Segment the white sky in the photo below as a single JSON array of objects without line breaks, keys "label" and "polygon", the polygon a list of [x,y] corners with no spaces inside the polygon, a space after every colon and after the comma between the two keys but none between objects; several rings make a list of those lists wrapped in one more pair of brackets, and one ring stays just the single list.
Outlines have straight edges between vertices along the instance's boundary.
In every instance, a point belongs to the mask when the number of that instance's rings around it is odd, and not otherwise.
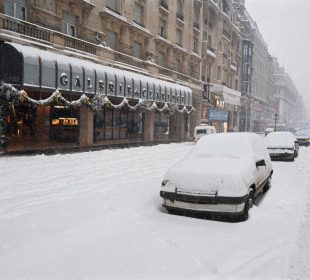
[{"label": "white sky", "polygon": [[309,0],[245,0],[247,9],[256,22],[263,37],[268,45],[270,54],[278,58],[280,65],[284,67],[286,71],[291,77],[300,93],[304,98],[307,103],[309,110],[310,100],[310,88],[309,86],[310,76],[310,1]]}]

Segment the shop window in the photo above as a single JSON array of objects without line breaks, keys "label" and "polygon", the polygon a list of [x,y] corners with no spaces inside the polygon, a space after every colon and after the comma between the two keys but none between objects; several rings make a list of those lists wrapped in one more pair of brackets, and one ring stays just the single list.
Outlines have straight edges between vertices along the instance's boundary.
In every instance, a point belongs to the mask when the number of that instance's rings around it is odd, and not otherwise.
[{"label": "shop window", "polygon": [[36,126],[36,108],[30,105],[26,104],[22,104],[15,107],[14,112],[10,112],[7,118],[7,133],[10,138],[10,143],[20,143],[29,141],[33,141],[33,138],[37,135]]},{"label": "shop window", "polygon": [[105,108],[102,112],[97,112],[94,116],[94,140],[96,141],[115,140],[133,138],[140,138],[142,133],[142,115],[136,112],[125,109],[120,110],[112,109]]},{"label": "shop window", "polygon": [[142,44],[135,41],[134,40],[132,47],[133,45],[133,56],[137,58],[142,59]]},{"label": "shop window", "polygon": [[105,140],[112,140],[113,124],[113,113],[111,109],[106,109],[105,112]]},{"label": "shop window", "polygon": [[104,115],[104,111],[98,111],[94,116],[94,140],[97,141],[101,141],[105,139],[105,135],[104,130],[105,130]]},{"label": "shop window", "polygon": [[72,15],[65,13],[63,17],[62,27],[62,31],[63,33],[73,37],[76,37],[76,17],[75,17]]},{"label": "shop window", "polygon": [[6,0],[5,3],[5,14],[22,20],[26,20],[26,1],[24,0],[14,1],[10,1]]},{"label": "shop window", "polygon": [[51,119],[50,140],[56,140],[60,142],[77,142],[79,133],[79,113],[77,109],[74,109],[63,106],[56,106],[51,109],[51,113],[50,115]]},{"label": "shop window", "polygon": [[159,134],[168,134],[169,132],[169,115],[161,113],[155,113],[154,128],[154,133]]},{"label": "shop window", "polygon": [[139,3],[135,3],[134,17],[134,21],[138,24],[144,26],[144,6],[140,5]]},{"label": "shop window", "polygon": [[128,133],[129,137],[133,138],[134,137],[140,137],[142,133],[142,114],[138,113],[134,111],[129,111],[128,114],[127,123]]},{"label": "shop window", "polygon": [[127,118],[128,114],[127,111],[123,111],[123,109],[120,113],[119,124],[120,133],[119,134],[120,139],[124,139],[128,138],[128,133],[127,122]]}]

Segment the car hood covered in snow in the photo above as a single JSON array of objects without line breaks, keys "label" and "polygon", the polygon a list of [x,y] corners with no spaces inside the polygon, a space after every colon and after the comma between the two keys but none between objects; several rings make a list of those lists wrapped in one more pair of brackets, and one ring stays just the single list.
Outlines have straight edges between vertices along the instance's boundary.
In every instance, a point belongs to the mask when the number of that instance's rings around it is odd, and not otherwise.
[{"label": "car hood covered in snow", "polygon": [[188,157],[171,167],[168,171],[165,177],[166,182],[167,182],[165,190],[174,192],[176,188],[188,191],[207,193],[216,192],[218,196],[229,196],[234,197],[246,195],[248,191],[248,187],[253,183],[255,170],[256,167],[254,161],[247,158],[244,158],[231,155],[223,155],[219,156],[209,155],[193,155],[195,156]]}]

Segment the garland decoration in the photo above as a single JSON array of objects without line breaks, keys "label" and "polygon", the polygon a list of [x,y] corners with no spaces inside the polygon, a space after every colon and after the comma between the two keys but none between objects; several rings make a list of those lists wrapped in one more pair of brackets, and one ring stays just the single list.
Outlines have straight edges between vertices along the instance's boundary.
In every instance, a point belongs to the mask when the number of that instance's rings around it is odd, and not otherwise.
[{"label": "garland decoration", "polygon": [[10,112],[12,112],[15,116],[15,106],[20,103],[27,102],[35,106],[46,106],[52,104],[61,104],[68,107],[78,108],[84,104],[90,107],[94,111],[99,111],[105,108],[109,108],[120,109],[126,106],[131,110],[136,111],[154,111],[162,113],[166,113],[171,115],[176,112],[190,114],[195,110],[192,106],[189,111],[185,105],[180,109],[178,105],[174,104],[169,105],[166,101],[163,107],[159,108],[156,101],[148,101],[141,99],[138,100],[137,104],[131,106],[129,101],[125,96],[119,104],[114,104],[110,101],[109,97],[103,94],[96,94],[91,101],[84,93],[78,100],[70,101],[63,97],[60,91],[57,88],[48,98],[37,100],[30,98],[25,90],[19,90],[9,84],[1,84],[0,87],[0,148],[6,149],[8,141],[7,132],[7,119]]}]

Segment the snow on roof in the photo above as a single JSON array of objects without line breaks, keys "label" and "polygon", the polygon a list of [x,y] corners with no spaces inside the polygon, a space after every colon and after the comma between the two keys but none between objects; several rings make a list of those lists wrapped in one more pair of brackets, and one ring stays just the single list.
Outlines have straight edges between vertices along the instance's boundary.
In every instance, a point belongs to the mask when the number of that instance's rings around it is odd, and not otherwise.
[{"label": "snow on roof", "polygon": [[286,148],[290,148],[294,146],[296,139],[293,133],[286,131],[280,131],[276,132],[271,132],[267,135],[265,139],[265,143],[268,148],[282,148],[280,147]]}]

